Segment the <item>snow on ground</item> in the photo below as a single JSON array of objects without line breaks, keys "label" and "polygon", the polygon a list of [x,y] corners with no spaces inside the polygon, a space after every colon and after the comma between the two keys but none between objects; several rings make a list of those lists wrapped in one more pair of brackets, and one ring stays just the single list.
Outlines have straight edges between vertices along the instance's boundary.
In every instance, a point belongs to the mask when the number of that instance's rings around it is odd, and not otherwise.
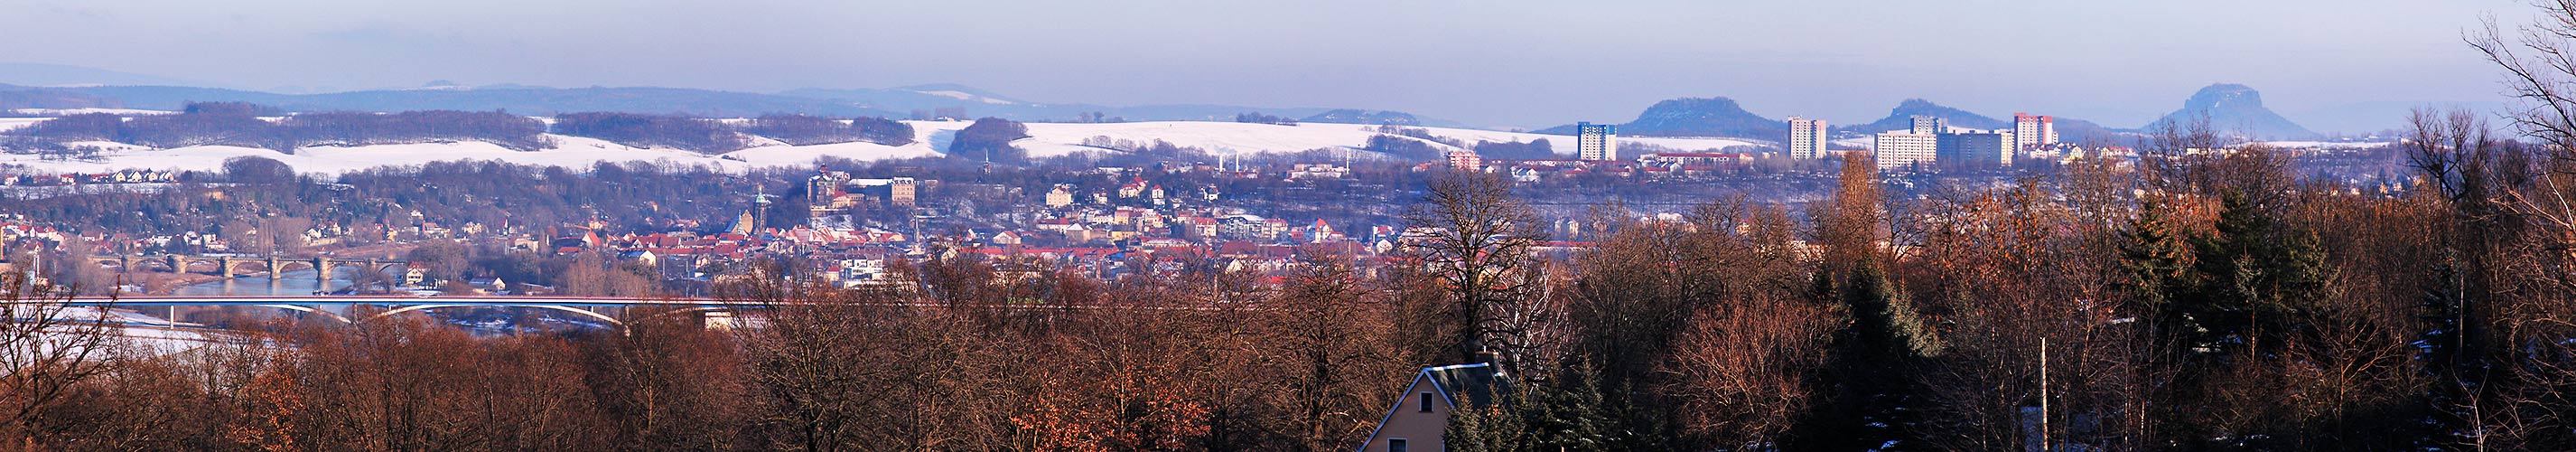
[{"label": "snow on ground", "polygon": [[[215,170],[227,159],[246,155],[275,159],[306,173],[344,173],[376,167],[462,160],[497,160],[523,164],[587,168],[599,162],[642,161],[684,166],[703,165],[736,172],[758,167],[804,166],[824,156],[864,161],[940,156],[958,131],[972,123],[961,121],[905,121],[915,129],[915,142],[898,147],[862,142],[796,146],[755,137],[756,147],[713,155],[674,149],[637,148],[590,138],[550,135],[556,146],[536,151],[518,151],[483,142],[424,143],[344,147],[332,146],[305,147],[291,154],[264,149],[229,146],[193,146],[165,150],[112,143],[71,143],[102,147],[99,158],[91,161],[43,160],[34,155],[0,154],[0,164],[22,165],[46,171],[93,173],[124,169]],[[1121,123],[1027,123],[1030,137],[1013,142],[1038,158],[1086,152],[1119,152],[1084,144],[1097,136],[1144,145],[1159,139],[1178,146],[1199,148],[1218,155],[1293,153],[1318,149],[1355,149],[1379,133],[1371,125],[1309,123],[1291,126],[1250,123],[1165,121]],[[1545,137],[1561,156],[1575,153],[1574,137],[1528,133],[1444,128],[1420,128],[1433,135],[1457,139],[1471,145],[1479,141],[1529,141]],[[1621,137],[1621,141],[1652,144],[1683,151],[1696,151],[1762,143],[1742,139]],[[0,118],[0,130],[32,123],[42,118]],[[1432,142],[1435,149],[1456,149]]]},{"label": "snow on ground", "polygon": [[115,108],[76,108],[72,109],[21,109],[11,110],[15,114],[20,115],[43,116],[61,116],[81,114],[102,113],[125,115],[171,114],[176,112],[171,111]]},{"label": "snow on ground", "polygon": [[[1033,156],[1041,155],[1040,149],[1095,150],[1081,144],[1096,135],[1145,143],[1160,139],[1179,146],[1200,148],[1221,155],[1233,152],[1268,153],[1291,153],[1316,149],[1354,148],[1364,145],[1371,136],[1379,134],[1375,125],[1308,123],[1291,126],[1251,123],[1174,121],[1094,124],[1062,123],[1028,123],[1031,137],[1015,143],[1031,150]],[[1547,139],[1558,154],[1571,156],[1576,150],[1575,138],[1570,136],[1466,129],[1419,127],[1433,136],[1457,139],[1470,146],[1480,141],[1507,142]],[[1749,140],[1718,138],[1684,138],[1620,137],[1620,141],[1650,144],[1686,151],[1724,148],[1730,146],[1760,144]],[[1434,143],[1435,148],[1451,148]]]},{"label": "snow on ground", "polygon": [[40,117],[12,117],[10,118],[0,118],[0,132],[3,132],[23,127],[52,118]]},{"label": "snow on ground", "polygon": [[118,183],[114,184],[43,185],[0,186],[0,195],[6,195],[5,199],[38,199],[71,195],[94,194],[143,194],[158,193],[177,185],[168,183]]},{"label": "snow on ground", "polygon": [[807,165],[824,156],[863,161],[923,157],[934,157],[943,155],[931,150],[929,146],[919,143],[903,146],[889,146],[867,142],[851,142],[800,146],[780,144],[751,148],[723,154],[723,158],[756,167],[789,166]]},{"label": "snow on ground", "polygon": [[2277,148],[2300,149],[2364,149],[2390,145],[2390,142],[2340,142],[2318,141],[2269,141],[2259,143]]},{"label": "snow on ground", "polygon": [[514,150],[483,142],[427,143],[346,147],[308,147],[299,149],[296,156],[310,159],[310,163],[287,162],[303,172],[342,173],[384,165],[413,165],[437,161],[470,160],[498,160],[515,163],[576,168],[589,168],[600,162],[667,162],[682,165],[708,165],[730,170],[740,170],[745,165],[685,150],[657,148],[636,148],[591,138],[549,135],[556,143],[555,147],[531,152]]},{"label": "snow on ground", "polygon": [[1010,105],[1015,103],[1010,101],[979,96],[973,94],[960,91],[948,90],[938,90],[936,91],[913,91],[918,93],[951,98],[961,100],[972,100],[988,104]]},{"label": "snow on ground", "polygon": [[50,336],[60,335],[88,334],[94,331],[81,327],[92,322],[110,323],[103,332],[108,336],[102,345],[102,351],[161,355],[184,352],[212,343],[217,339],[203,332],[204,325],[182,322],[177,323],[125,309],[104,310],[90,307],[63,307],[50,313],[61,321],[41,334]]},{"label": "snow on ground", "polygon": [[14,164],[58,172],[95,173],[124,169],[219,170],[223,161],[234,157],[255,156],[279,160],[300,172],[337,174],[384,166],[417,165],[431,162],[466,160],[497,160],[525,164],[588,168],[599,162],[666,162],[681,165],[707,165],[737,172],[749,166],[743,163],[676,149],[635,148],[590,138],[549,136],[557,141],[556,147],[532,152],[512,150],[486,142],[423,143],[345,147],[339,146],[304,147],[291,154],[266,149],[232,146],[194,146],[166,149],[153,149],[124,145],[99,154],[100,158],[92,161],[44,160],[34,155],[0,154],[0,164]]}]

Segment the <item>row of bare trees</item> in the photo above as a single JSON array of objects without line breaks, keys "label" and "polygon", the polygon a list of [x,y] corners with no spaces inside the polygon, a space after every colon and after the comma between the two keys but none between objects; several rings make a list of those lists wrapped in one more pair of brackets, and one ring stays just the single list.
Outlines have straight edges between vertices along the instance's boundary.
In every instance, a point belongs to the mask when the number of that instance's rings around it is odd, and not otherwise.
[{"label": "row of bare trees", "polygon": [[[1987,450],[2038,447],[2132,450],[2235,449],[2543,448],[2566,441],[2571,338],[2570,230],[2549,217],[2566,164],[2548,149],[2493,139],[2471,116],[2424,115],[2410,155],[2426,182],[2406,194],[2369,193],[2292,174],[2286,155],[2257,147],[2217,154],[2189,152],[2200,133],[2170,130],[2135,167],[2098,161],[1992,188],[1945,188],[1911,200],[1885,196],[1865,160],[1850,161],[1837,196],[1803,210],[1738,198],[1715,200],[1677,221],[1640,218],[1607,205],[1590,221],[1612,232],[1578,251],[1551,245],[1506,181],[1484,174],[1435,177],[1414,210],[1404,250],[1366,261],[1318,248],[1276,274],[1230,268],[1224,260],[1170,256],[1131,263],[1129,276],[1106,282],[1039,263],[965,255],[897,265],[900,284],[851,291],[780,281],[727,288],[726,296],[777,302],[737,330],[708,329],[687,313],[634,313],[624,331],[477,339],[417,316],[344,327],[286,324],[182,351],[114,353],[75,367],[39,363],[16,367],[10,385],[9,443],[44,449],[477,450],[1326,450],[1356,445],[1412,370],[1495,352],[1515,385],[1507,403],[1460,416],[1459,450],[1816,449]],[[92,350],[41,345],[12,337],[11,351]],[[784,275],[783,266],[753,266],[754,275]]]},{"label": "row of bare trees", "polygon": [[[1608,234],[1582,247],[1548,242],[1537,214],[1492,174],[1443,174],[1426,184],[1400,251],[1368,261],[1318,248],[1278,273],[1238,269],[1221,259],[1167,255],[1130,262],[1124,277],[1105,281],[1035,262],[963,254],[895,265],[898,284],[849,291],[792,281],[782,265],[752,265],[752,283],[723,288],[726,296],[774,303],[736,330],[710,329],[687,313],[635,312],[621,331],[479,339],[415,316],[342,327],[288,324],[181,350],[120,350],[31,287],[3,313],[0,444],[31,450],[1337,450],[1358,444],[1414,369],[1496,356],[1510,382],[1501,403],[1460,412],[1445,439],[1449,450],[2550,450],[2576,439],[2576,201],[2576,115],[2550,60],[2525,63],[2510,48],[2551,49],[2576,23],[2576,6],[2560,5],[2562,21],[2510,46],[2495,35],[2480,48],[2517,73],[2536,108],[2514,118],[2537,144],[2510,139],[2467,113],[2420,113],[2404,150],[2416,183],[2391,194],[2298,175],[2292,155],[2256,146],[2229,149],[2207,128],[2179,124],[2156,133],[2136,161],[2088,160],[2002,185],[1941,187],[1916,198],[1890,195],[1865,159],[1848,159],[1834,197],[1799,208],[1738,198],[1714,200],[1675,222],[1604,205],[1589,221]],[[607,266],[573,278],[618,287]]]},{"label": "row of bare trees", "polygon": [[289,153],[306,146],[348,146],[470,140],[487,142],[517,150],[537,150],[553,145],[544,135],[546,124],[534,119],[502,112],[410,111],[382,114],[367,112],[317,112],[287,116],[273,123],[259,118],[261,108],[239,103],[194,103],[185,113],[126,117],[108,113],[75,114],[46,120],[8,134],[57,143],[88,141],[110,141],[164,148],[203,145],[229,145],[266,148]]},{"label": "row of bare trees", "polygon": [[[113,327],[85,334],[96,347],[64,348],[12,339],[11,347],[114,351],[85,361],[81,376],[53,378],[39,391],[10,387],[11,407],[24,410],[5,430],[11,443],[35,450],[1333,450],[1346,447],[1373,426],[1386,398],[1421,359],[1393,341],[1397,301],[1345,256],[1320,251],[1281,284],[1262,289],[1253,276],[1195,263],[1182,274],[1104,282],[1008,263],[953,258],[900,266],[909,284],[863,291],[769,283],[732,286],[724,295],[776,303],[741,330],[708,329],[691,313],[633,312],[623,331],[479,338],[426,318],[409,317],[350,325],[286,323],[182,347],[117,348]],[[936,299],[936,307],[888,302]],[[20,375],[61,366],[29,365]]]},{"label": "row of bare trees", "polygon": [[1810,206],[1803,226],[1778,207],[1721,199],[1679,222],[1627,219],[1619,208],[1600,221],[1616,232],[1563,267],[1523,256],[1538,239],[1480,225],[1524,222],[1528,211],[1489,177],[1468,175],[1435,182],[1414,225],[1426,235],[1423,267],[1444,277],[1460,350],[1501,352],[1525,385],[1524,403],[1473,416],[1450,439],[1473,450],[1800,449],[1996,450],[2017,448],[2334,450],[2415,448],[2544,449],[2567,441],[2576,286],[2566,280],[2576,229],[2568,227],[2567,147],[2532,146],[2499,138],[2468,113],[2421,113],[2407,149],[2422,181],[2412,191],[2389,195],[2295,174],[2292,155],[2256,146],[2211,153],[2220,139],[2204,127],[2174,127],[2153,138],[2135,165],[2096,160],[1996,187],[1948,187],[1909,200],[1883,196],[1865,160],[1848,161],[1836,197]]}]

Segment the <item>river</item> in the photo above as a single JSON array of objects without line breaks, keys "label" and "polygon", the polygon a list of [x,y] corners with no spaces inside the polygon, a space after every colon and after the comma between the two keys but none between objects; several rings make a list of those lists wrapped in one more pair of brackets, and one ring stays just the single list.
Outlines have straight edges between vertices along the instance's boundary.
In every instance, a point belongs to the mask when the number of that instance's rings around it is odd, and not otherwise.
[{"label": "river", "polygon": [[172,294],[183,296],[295,296],[312,295],[319,291],[334,291],[347,288],[352,285],[346,274],[355,269],[343,269],[335,274],[326,286],[316,279],[316,270],[305,269],[284,272],[281,278],[273,278],[269,275],[235,277],[180,286]]}]

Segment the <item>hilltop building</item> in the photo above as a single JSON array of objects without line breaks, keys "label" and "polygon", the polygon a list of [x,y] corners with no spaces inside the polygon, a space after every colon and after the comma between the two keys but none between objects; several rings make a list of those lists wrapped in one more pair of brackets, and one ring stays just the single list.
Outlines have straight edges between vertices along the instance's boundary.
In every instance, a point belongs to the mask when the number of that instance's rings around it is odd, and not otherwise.
[{"label": "hilltop building", "polygon": [[1606,160],[1616,160],[1616,133],[1614,125],[1578,122],[1578,159],[1599,161]]},{"label": "hilltop building", "polygon": [[1819,119],[1810,119],[1791,117],[1788,121],[1790,132],[1789,141],[1789,156],[1798,159],[1815,159],[1822,158],[1827,147],[1828,126],[1826,121]]},{"label": "hilltop building", "polygon": [[845,172],[824,170],[808,178],[806,195],[809,211],[809,221],[815,224],[836,223],[847,223],[848,217],[857,207],[909,208],[917,205],[920,181],[907,177],[884,179],[855,179]]}]

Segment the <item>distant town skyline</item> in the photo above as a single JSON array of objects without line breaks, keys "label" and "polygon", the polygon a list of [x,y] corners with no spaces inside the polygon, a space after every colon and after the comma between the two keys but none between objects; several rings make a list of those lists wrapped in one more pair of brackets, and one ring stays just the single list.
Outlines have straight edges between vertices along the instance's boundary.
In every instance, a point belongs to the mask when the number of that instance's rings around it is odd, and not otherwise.
[{"label": "distant town skyline", "polygon": [[259,90],[328,91],[417,86],[435,79],[474,85],[509,83],[554,86],[662,86],[764,92],[798,88],[876,88],[950,81],[1036,102],[1109,104],[1228,104],[1269,107],[1345,107],[1404,111],[1484,127],[1544,127],[1583,121],[1620,124],[1662,98],[1725,96],[1768,118],[1799,116],[1855,124],[1876,119],[1903,98],[1920,98],[2002,119],[2018,111],[2134,128],[2178,107],[2185,96],[2210,83],[2241,83],[2260,89],[2271,108],[2319,130],[2353,131],[2414,104],[2502,102],[2499,74],[2459,40],[2490,14],[2509,27],[2526,21],[2529,7],[2512,0],[2063,3],[1969,1],[1933,6],[1881,1],[1769,2],[1430,2],[1178,3],[1118,0],[1072,4],[1012,0],[974,4],[829,4],[775,0],[731,3],[465,0],[430,4],[370,5],[261,0],[213,4],[168,0],[103,3],[49,0],[0,0],[0,38],[16,42],[10,60],[100,68]]}]

